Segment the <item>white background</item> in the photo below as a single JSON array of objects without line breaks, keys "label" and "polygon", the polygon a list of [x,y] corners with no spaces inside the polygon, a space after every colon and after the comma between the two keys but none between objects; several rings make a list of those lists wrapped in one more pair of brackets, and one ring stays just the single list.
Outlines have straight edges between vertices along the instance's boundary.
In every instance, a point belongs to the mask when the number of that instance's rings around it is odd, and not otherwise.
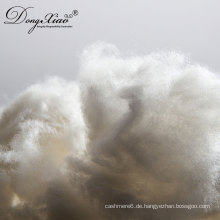
[{"label": "white background", "polygon": [[[192,61],[207,66],[213,71],[220,72],[220,65],[219,58],[220,52],[219,48],[220,30],[220,0],[214,0],[109,0],[38,0],[34,1],[26,0],[21,1],[9,0],[1,0],[0,5],[0,103],[1,105],[7,102],[18,93],[31,84],[42,80],[49,75],[58,75],[68,79],[75,79],[78,71],[80,54],[83,48],[97,41],[103,41],[115,44],[124,54],[137,54],[141,55],[157,50],[176,50],[184,53],[191,58]],[[69,13],[74,9],[79,10],[79,14],[72,23],[75,27],[71,29],[36,29],[30,36],[27,33],[31,26],[27,24],[15,25],[8,25],[4,24],[6,11],[11,7],[17,5],[25,7],[34,7],[27,16],[30,18],[42,18],[49,12],[57,12],[61,15]]]}]

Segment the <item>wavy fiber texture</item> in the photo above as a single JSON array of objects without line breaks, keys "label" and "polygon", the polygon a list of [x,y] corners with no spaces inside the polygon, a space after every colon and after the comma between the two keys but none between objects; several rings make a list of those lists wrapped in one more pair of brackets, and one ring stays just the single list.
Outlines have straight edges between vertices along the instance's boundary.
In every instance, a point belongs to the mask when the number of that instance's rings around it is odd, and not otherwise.
[{"label": "wavy fiber texture", "polygon": [[[37,219],[54,220],[85,219],[185,219],[219,219],[220,167],[220,82],[219,75],[197,64],[191,64],[183,55],[173,52],[160,52],[144,56],[122,56],[116,47],[111,45],[100,43],[89,47],[82,53],[80,73],[77,80],[70,82],[60,78],[54,77],[42,83],[32,85],[19,95],[11,104],[3,108],[0,117],[0,218],[9,220]],[[211,204],[211,209],[193,209],[189,210],[181,209],[105,209],[107,204]]]}]

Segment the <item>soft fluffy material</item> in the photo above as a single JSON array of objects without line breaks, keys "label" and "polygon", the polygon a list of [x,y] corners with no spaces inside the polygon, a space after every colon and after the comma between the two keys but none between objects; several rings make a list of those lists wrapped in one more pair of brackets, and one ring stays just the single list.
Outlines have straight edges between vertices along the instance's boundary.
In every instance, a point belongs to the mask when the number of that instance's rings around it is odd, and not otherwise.
[{"label": "soft fluffy material", "polygon": [[[123,56],[119,53],[118,49],[111,45],[99,43],[91,46],[83,52],[79,76],[76,81],[70,82],[56,77],[30,87],[22,93],[9,105],[3,108],[0,118],[0,219],[43,219],[47,220],[76,219],[185,219],[219,219],[220,165],[220,84],[219,75],[199,65],[192,64],[181,54],[173,52],[160,52],[140,57],[136,56]],[[109,209],[104,207],[110,204],[159,204],[210,204],[210,209],[124,209]]]}]

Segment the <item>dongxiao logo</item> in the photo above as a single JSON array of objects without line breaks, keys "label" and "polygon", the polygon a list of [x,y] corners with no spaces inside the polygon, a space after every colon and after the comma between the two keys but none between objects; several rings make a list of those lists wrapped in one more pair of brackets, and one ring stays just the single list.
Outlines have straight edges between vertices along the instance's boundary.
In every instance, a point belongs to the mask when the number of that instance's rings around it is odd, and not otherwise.
[{"label": "dongxiao logo", "polygon": [[79,14],[78,10],[72,10],[71,13],[67,13],[60,15],[57,13],[48,13],[42,18],[33,18],[29,16],[30,12],[35,8],[33,7],[29,7],[16,6],[9,8],[6,13],[6,18],[7,20],[3,23],[6,24],[20,24],[24,23],[29,25],[32,27],[28,30],[28,34],[30,34],[34,31],[36,27],[39,28],[72,28],[72,22],[73,18],[77,16]]}]

